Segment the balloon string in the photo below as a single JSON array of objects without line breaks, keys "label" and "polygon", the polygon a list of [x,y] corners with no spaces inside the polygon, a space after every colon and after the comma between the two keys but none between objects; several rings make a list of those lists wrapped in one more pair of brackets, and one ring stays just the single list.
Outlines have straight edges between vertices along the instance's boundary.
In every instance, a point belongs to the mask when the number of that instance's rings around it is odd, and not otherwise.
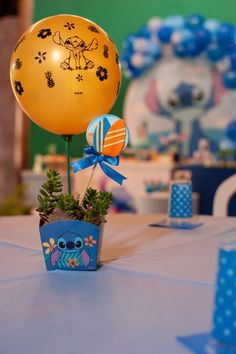
[{"label": "balloon string", "polygon": [[68,194],[71,194],[71,180],[70,167],[71,169],[70,162],[70,146],[73,136],[74,135],[64,135],[62,136],[65,141],[65,146],[67,161],[67,178],[68,190]]},{"label": "balloon string", "polygon": [[88,189],[89,189],[93,176],[94,175],[97,164],[96,162],[92,169],[92,173],[91,174],[86,188],[84,194],[82,201],[83,201],[84,198]]}]

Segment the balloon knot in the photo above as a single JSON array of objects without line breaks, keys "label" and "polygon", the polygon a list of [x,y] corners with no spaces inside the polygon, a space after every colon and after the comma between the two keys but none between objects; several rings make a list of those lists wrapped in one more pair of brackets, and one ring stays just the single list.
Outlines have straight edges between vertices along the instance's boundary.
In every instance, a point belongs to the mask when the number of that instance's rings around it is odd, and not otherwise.
[{"label": "balloon knot", "polygon": [[98,162],[102,162],[103,160],[103,155],[99,155],[97,158],[97,160]]}]

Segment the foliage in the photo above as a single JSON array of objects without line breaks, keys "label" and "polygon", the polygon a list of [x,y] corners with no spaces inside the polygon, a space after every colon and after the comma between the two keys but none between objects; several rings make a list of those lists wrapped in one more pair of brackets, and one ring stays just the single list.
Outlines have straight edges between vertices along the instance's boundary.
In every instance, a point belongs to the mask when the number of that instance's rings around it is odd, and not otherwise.
[{"label": "foliage", "polygon": [[23,184],[19,184],[16,188],[6,199],[1,205],[0,203],[0,215],[8,215],[6,216],[15,215],[25,215],[30,214],[31,208],[31,206],[25,204],[25,187]]},{"label": "foliage", "polygon": [[59,196],[62,191],[62,184],[60,174],[56,171],[52,169],[49,169],[47,173],[47,180],[42,186],[40,190],[40,193],[38,197],[39,204],[39,208],[36,210],[39,212],[40,218],[42,223],[48,222],[48,218],[49,216],[57,206],[57,201],[58,203]]},{"label": "foliage", "polygon": [[95,189],[89,188],[86,192],[81,204],[82,204],[82,210],[84,214],[84,221],[85,221],[98,225],[103,222],[103,223],[106,222],[105,216],[107,213],[109,207],[112,202],[112,194],[108,192],[104,191],[99,192]]},{"label": "foliage", "polygon": [[59,220],[79,220],[89,222],[98,225],[107,221],[105,218],[112,200],[112,194],[105,191],[98,192],[96,189],[88,188],[81,202],[79,198],[69,194],[62,194],[62,186],[60,174],[51,168],[47,173],[47,181],[43,184],[38,197],[39,202],[39,206],[37,210],[39,213],[42,224]]}]

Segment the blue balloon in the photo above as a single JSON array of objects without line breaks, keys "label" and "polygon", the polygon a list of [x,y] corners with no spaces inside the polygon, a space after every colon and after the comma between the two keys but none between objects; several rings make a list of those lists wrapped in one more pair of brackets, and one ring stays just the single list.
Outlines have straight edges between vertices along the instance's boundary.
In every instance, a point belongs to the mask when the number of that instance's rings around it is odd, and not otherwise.
[{"label": "blue balloon", "polygon": [[216,44],[213,43],[209,45],[206,52],[207,56],[211,61],[216,62],[223,59],[225,55],[225,51],[220,47]]},{"label": "blue balloon", "polygon": [[138,37],[134,35],[131,35],[129,36],[124,40],[123,45],[124,49],[127,50],[132,50],[133,46],[133,44],[134,40]]},{"label": "blue balloon", "polygon": [[141,75],[143,71],[134,67],[130,61],[131,57],[129,60],[127,60],[125,64],[126,64],[126,67],[131,74],[132,77],[135,78],[140,76]]},{"label": "blue balloon", "polygon": [[218,20],[214,19],[210,19],[206,20],[204,24],[204,28],[210,32],[210,33],[215,34],[218,30],[220,26],[220,22]]},{"label": "blue balloon", "polygon": [[200,50],[198,46],[195,41],[191,40],[184,42],[183,44],[186,49],[187,53],[187,56],[192,57],[196,57],[200,54]]},{"label": "blue balloon", "polygon": [[153,56],[153,59],[154,57],[157,61],[162,55],[161,48],[158,44],[150,43],[149,46],[149,54]]},{"label": "blue balloon", "polygon": [[235,72],[236,70],[236,50],[235,50],[231,52],[229,57],[230,59],[230,63],[231,67]]},{"label": "blue balloon", "polygon": [[225,132],[226,135],[231,141],[236,142],[236,120],[232,120],[226,127]]},{"label": "blue balloon", "polygon": [[218,41],[221,46],[225,48],[230,46],[234,45],[235,41],[235,29],[231,24],[225,23],[223,25],[222,23],[216,33]]},{"label": "blue balloon", "polygon": [[185,47],[182,43],[176,43],[178,44],[174,44],[173,47],[173,51],[177,57],[182,58],[186,58],[188,55],[187,49]]},{"label": "blue balloon", "polygon": [[153,57],[154,56],[146,55],[144,57],[144,68],[150,67],[154,64],[155,60]]},{"label": "blue balloon", "polygon": [[177,44],[185,42],[183,41],[193,40],[194,36],[192,32],[190,30],[183,28],[185,29],[180,29],[173,32],[171,39],[171,41],[173,44]]},{"label": "blue balloon", "polygon": [[207,29],[201,28],[203,29],[198,29],[195,33],[195,41],[200,50],[204,50],[208,45],[211,41],[211,34]]},{"label": "blue balloon", "polygon": [[144,27],[140,27],[142,28],[138,31],[137,36],[149,39],[150,37],[151,39],[151,33],[148,27],[146,26],[142,26]]},{"label": "blue balloon", "polygon": [[158,37],[161,42],[165,44],[169,43],[170,41],[173,30],[173,28],[169,26],[165,26],[165,24],[163,27],[162,25],[158,31]]},{"label": "blue balloon", "polygon": [[164,24],[165,25],[173,28],[174,29],[179,29],[184,27],[185,23],[185,21],[183,17],[178,15],[176,16],[170,16],[165,19]]},{"label": "blue balloon", "polygon": [[225,86],[229,89],[236,89],[236,72],[231,70],[227,70],[223,75],[223,82]]},{"label": "blue balloon", "polygon": [[188,17],[187,16],[186,22],[186,26],[192,30],[194,31],[198,29],[202,28],[203,24],[204,24],[205,20],[203,16],[199,14],[194,14]]}]

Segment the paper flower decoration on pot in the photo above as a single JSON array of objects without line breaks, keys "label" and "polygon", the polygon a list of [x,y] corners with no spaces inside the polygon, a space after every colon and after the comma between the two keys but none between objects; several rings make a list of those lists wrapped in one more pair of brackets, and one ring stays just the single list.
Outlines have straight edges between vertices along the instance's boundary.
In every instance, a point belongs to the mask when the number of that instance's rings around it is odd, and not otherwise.
[{"label": "paper flower decoration on pot", "polygon": [[90,155],[87,157],[71,164],[75,173],[93,165],[99,164],[105,174],[121,185],[123,181],[126,178],[110,167],[108,164],[115,166],[119,165],[119,155],[124,149],[127,146],[129,138],[129,132],[124,120],[117,117],[117,116],[110,114],[102,115],[93,120],[89,125],[87,129],[86,135],[88,143],[90,146],[84,149],[85,154]]},{"label": "paper flower decoration on pot", "polygon": [[70,15],[56,15],[42,20],[31,26],[20,38],[13,52],[10,65],[10,72],[12,88],[18,102],[25,113],[39,126],[53,133],[64,135],[74,135],[85,131],[90,121],[96,116],[110,110],[118,95],[121,81],[121,70],[118,52],[114,44],[105,31],[96,24],[82,17]]}]

